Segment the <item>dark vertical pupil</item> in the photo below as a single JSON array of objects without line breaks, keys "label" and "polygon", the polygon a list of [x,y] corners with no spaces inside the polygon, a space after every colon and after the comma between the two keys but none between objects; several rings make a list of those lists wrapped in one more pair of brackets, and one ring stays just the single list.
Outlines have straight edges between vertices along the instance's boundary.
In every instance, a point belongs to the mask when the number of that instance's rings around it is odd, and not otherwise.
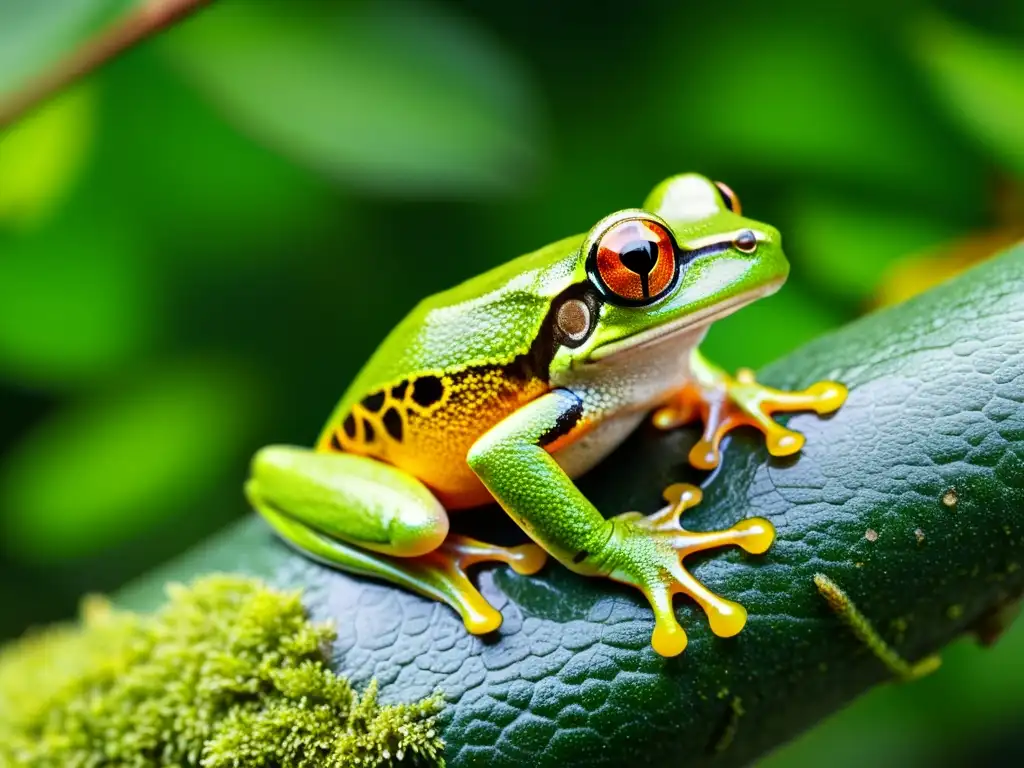
[{"label": "dark vertical pupil", "polygon": [[620,259],[623,265],[631,271],[638,274],[640,278],[644,297],[649,298],[649,274],[656,264],[658,259],[658,249],[657,244],[648,240],[636,240],[628,243],[624,246],[620,254]]}]

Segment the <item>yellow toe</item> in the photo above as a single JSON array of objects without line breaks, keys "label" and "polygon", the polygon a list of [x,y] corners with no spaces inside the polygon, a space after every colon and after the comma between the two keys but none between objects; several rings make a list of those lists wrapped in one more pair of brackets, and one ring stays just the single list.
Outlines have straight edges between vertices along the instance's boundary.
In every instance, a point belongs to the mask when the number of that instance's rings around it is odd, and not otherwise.
[{"label": "yellow toe", "polygon": [[716,605],[716,609],[707,611],[710,626],[715,635],[722,637],[731,637],[736,635],[744,628],[747,618],[747,613],[743,606],[728,600],[720,599]]},{"label": "yellow toe", "polygon": [[483,606],[477,606],[471,611],[463,615],[463,619],[465,627],[471,634],[478,635],[487,634],[496,630],[502,625],[502,617],[500,613],[492,609],[487,605],[485,610]]},{"label": "yellow toe", "polygon": [[733,530],[744,535],[737,537],[736,543],[749,553],[754,554],[761,554],[767,551],[774,541],[776,532],[772,523],[765,519],[757,517],[744,520],[733,526]]},{"label": "yellow toe", "polygon": [[541,547],[531,544],[526,544],[511,549],[511,556],[509,563],[515,572],[522,575],[533,575],[543,568],[547,559],[547,554]]},{"label": "yellow toe", "polygon": [[805,439],[801,434],[787,430],[778,429],[766,433],[766,443],[770,454],[777,457],[782,457],[792,455],[800,451],[805,443]]},{"label": "yellow toe", "polygon": [[817,399],[812,408],[819,414],[825,414],[837,410],[846,400],[848,393],[847,388],[838,382],[822,381],[814,384],[807,390],[808,394]]},{"label": "yellow toe", "polygon": [[688,645],[687,635],[680,625],[674,620],[657,621],[651,640],[653,649],[660,655],[666,657],[673,657],[682,653]]}]

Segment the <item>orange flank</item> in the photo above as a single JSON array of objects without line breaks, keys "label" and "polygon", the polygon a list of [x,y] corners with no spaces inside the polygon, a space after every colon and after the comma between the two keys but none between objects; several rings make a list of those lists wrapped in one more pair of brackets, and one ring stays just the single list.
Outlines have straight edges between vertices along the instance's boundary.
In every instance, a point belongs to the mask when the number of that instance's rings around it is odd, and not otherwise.
[{"label": "orange flank", "polygon": [[405,471],[422,481],[432,490],[444,507],[450,510],[467,508],[489,502],[493,499],[465,461],[469,448],[488,430],[527,403],[548,391],[548,384],[537,378],[525,378],[506,366],[480,366],[444,375],[425,374],[370,393],[353,406],[342,422],[325,431],[318,446],[319,450],[348,452],[380,459]]}]

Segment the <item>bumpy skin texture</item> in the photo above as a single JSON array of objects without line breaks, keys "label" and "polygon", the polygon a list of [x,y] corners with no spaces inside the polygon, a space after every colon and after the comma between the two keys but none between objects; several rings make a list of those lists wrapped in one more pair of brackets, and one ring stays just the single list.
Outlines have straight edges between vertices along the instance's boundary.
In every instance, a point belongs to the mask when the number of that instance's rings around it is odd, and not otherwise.
[{"label": "bumpy skin texture", "polygon": [[[138,606],[154,599],[161,580],[213,569],[250,571],[306,588],[313,614],[338,621],[337,666],[359,682],[378,677],[385,700],[409,699],[441,687],[449,703],[444,718],[449,766],[616,766],[743,765],[889,676],[879,660],[862,647],[815,590],[813,575],[821,571],[842,587],[888,642],[911,661],[938,649],[1024,589],[1024,245],[905,305],[865,318],[767,368],[760,379],[777,387],[799,387],[823,377],[850,384],[848,403],[834,417],[794,416],[789,423],[808,437],[800,456],[770,460],[758,435],[734,435],[724,446],[723,466],[705,485],[705,500],[685,518],[694,531],[725,526],[745,514],[765,515],[778,529],[778,541],[765,556],[751,557],[735,551],[712,555],[693,567],[696,576],[717,592],[737,597],[751,612],[748,627],[734,639],[715,638],[693,604],[679,603],[679,617],[692,636],[685,655],[661,659],[649,646],[652,616],[641,595],[627,588],[550,567],[537,576],[522,578],[503,568],[484,571],[477,581],[507,619],[496,637],[470,637],[451,610],[406,592],[323,568],[287,551],[258,520],[246,522],[125,597]],[[657,508],[660,490],[669,482],[696,478],[685,462],[696,432],[641,430],[579,485],[605,514]],[[499,512],[472,517],[478,524],[509,525]],[[728,748],[717,752],[727,732],[734,735]]]}]

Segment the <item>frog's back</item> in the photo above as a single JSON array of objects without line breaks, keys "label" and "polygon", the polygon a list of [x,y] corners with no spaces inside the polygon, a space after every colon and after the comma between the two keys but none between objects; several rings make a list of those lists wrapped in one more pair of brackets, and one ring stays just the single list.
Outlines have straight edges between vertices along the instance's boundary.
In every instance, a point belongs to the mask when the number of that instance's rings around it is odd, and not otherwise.
[{"label": "frog's back", "polygon": [[536,342],[552,299],[575,280],[580,235],[519,258],[422,301],[387,337],[352,383],[320,436],[319,449],[352,452],[377,458],[404,469],[425,482],[449,508],[472,506],[490,498],[464,460],[471,445],[489,428],[548,389],[546,363]]}]

